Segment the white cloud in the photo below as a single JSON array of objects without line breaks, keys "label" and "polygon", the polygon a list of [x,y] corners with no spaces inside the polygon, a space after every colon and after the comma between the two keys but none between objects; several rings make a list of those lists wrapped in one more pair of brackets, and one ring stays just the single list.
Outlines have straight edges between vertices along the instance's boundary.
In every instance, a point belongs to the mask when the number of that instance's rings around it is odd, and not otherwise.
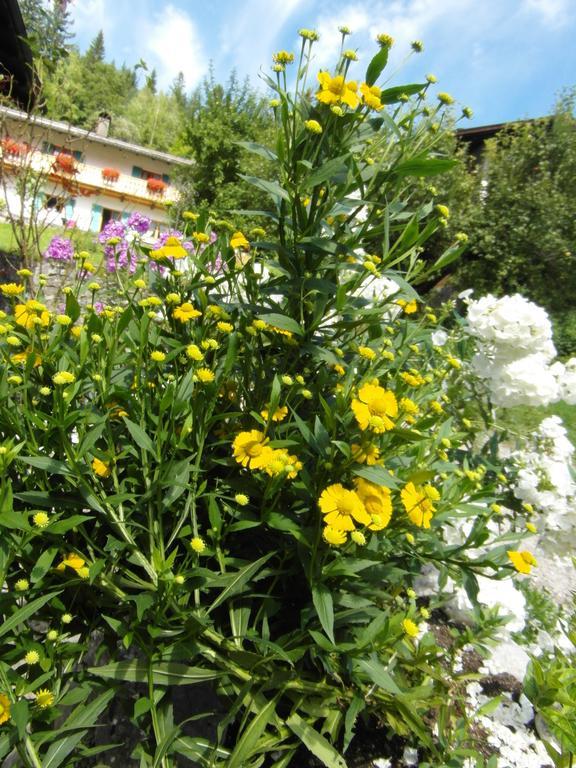
[{"label": "white cloud", "polygon": [[184,75],[187,88],[192,88],[198,84],[208,70],[208,56],[204,51],[200,35],[194,22],[188,14],[168,3],[160,13],[155,14],[150,22],[146,22],[144,31],[139,37],[142,42],[142,57],[148,65],[149,69],[155,68],[157,72],[158,86],[162,89],[166,89],[181,71]]},{"label": "white cloud", "polygon": [[539,15],[544,22],[550,26],[560,27],[569,21],[570,15],[570,0],[524,0],[524,8],[528,11],[534,12]]}]

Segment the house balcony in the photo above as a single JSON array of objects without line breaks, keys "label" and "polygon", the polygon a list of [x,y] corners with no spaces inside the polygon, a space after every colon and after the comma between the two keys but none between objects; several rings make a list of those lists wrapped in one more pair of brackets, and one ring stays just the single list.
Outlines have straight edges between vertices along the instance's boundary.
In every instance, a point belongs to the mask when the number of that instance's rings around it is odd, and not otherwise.
[{"label": "house balcony", "polygon": [[[123,201],[137,202],[153,208],[176,202],[179,196],[177,190],[169,184],[149,185],[147,179],[137,178],[125,173],[119,173],[117,179],[103,178],[102,167],[77,161],[70,157],[70,161],[62,165],[58,160],[58,156],[48,154],[38,151],[23,152],[19,154],[0,148],[1,165],[7,171],[17,173],[19,168],[23,170],[28,169],[45,177],[49,181],[64,188],[73,197],[94,195],[98,194]],[[161,185],[160,189],[149,188]]]}]

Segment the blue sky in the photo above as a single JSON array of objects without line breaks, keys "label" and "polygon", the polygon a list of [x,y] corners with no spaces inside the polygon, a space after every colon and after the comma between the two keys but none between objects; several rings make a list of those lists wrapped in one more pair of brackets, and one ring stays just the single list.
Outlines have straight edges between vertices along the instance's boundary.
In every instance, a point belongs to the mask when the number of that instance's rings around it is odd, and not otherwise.
[{"label": "blue sky", "polygon": [[[314,28],[321,34],[316,49],[316,67],[330,69],[338,51],[340,38],[337,27],[345,23],[353,32],[348,46],[357,50],[360,61],[351,73],[361,79],[368,61],[376,50],[375,37],[380,31],[393,35],[395,42],[387,71],[394,84],[420,81],[428,72],[438,76],[438,90],[451,92],[461,106],[471,106],[475,117],[466,125],[482,125],[549,114],[560,90],[576,84],[576,0],[71,0],[70,6],[78,46],[84,50],[100,28],[104,31],[107,56],[119,63],[136,64],[141,58],[157,70],[159,86],[167,88],[179,71],[183,72],[189,89],[201,82],[212,60],[217,79],[224,80],[233,68],[259,88],[258,72],[269,69],[272,53],[280,48],[296,52],[299,48],[298,28]],[[413,39],[423,40],[424,52],[405,61]]]}]

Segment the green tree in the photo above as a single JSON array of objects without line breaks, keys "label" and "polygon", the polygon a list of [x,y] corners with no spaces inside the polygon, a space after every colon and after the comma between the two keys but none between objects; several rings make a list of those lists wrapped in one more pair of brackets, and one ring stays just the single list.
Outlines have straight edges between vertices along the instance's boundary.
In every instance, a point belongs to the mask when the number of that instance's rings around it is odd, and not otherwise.
[{"label": "green tree", "polygon": [[71,28],[72,23],[68,9],[68,0],[54,0],[48,5],[41,0],[20,0],[19,5],[27,32],[27,38],[35,59],[45,71],[43,74],[52,72],[60,60],[66,57],[70,50]]},{"label": "green tree", "polygon": [[457,275],[459,284],[474,288],[478,294],[489,291],[498,294],[519,292],[546,308],[553,316],[557,333],[556,340],[561,352],[568,353],[576,347],[576,312],[573,305],[576,292],[576,120],[574,113],[576,94],[574,89],[561,99],[552,117],[515,124],[487,142],[481,180],[477,178],[474,193],[476,202],[467,221],[458,221],[470,236],[469,254],[459,265]]},{"label": "green tree", "polygon": [[86,53],[85,58],[87,63],[103,62],[105,58],[105,49],[103,32],[101,29],[91,43]]},{"label": "green tree", "polygon": [[121,115],[112,123],[113,136],[164,151],[172,151],[182,128],[185,118],[184,110],[175,95],[160,92],[156,94],[146,86],[135,93],[123,109]]},{"label": "green tree", "polygon": [[186,207],[202,205],[208,206],[217,214],[224,214],[233,209],[255,209],[267,206],[258,192],[239,178],[239,174],[265,176],[269,171],[267,164],[261,158],[247,153],[238,142],[245,141],[255,141],[267,145],[273,131],[273,119],[266,102],[249,85],[247,81],[240,83],[234,72],[225,85],[217,84],[211,70],[209,75],[191,96],[186,123],[181,141],[176,145],[175,150],[194,158],[195,166],[180,173],[184,192],[182,204]]}]

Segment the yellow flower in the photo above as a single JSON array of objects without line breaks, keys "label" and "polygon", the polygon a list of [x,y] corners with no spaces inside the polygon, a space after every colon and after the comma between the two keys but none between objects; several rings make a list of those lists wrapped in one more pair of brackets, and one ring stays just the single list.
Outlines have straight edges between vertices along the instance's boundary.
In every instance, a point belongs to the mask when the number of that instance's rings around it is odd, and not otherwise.
[{"label": "yellow flower", "polygon": [[381,47],[386,48],[391,48],[394,43],[394,39],[389,34],[381,33],[376,36],[376,41]]},{"label": "yellow flower", "polygon": [[364,104],[370,108],[379,111],[383,109],[383,106],[380,99],[381,94],[381,90],[378,86],[374,85],[371,86],[366,83],[361,83],[360,88]]},{"label": "yellow flower", "polygon": [[171,292],[166,295],[165,299],[167,303],[180,304],[181,300],[181,298],[180,294],[173,292]]},{"label": "yellow flower", "polygon": [[104,462],[97,458],[94,458],[91,465],[94,472],[98,477],[106,478],[110,476],[112,471],[111,464],[110,462]]},{"label": "yellow flower", "polygon": [[7,378],[8,383],[17,385],[21,384],[23,380],[21,376],[17,375],[12,375]]},{"label": "yellow flower", "polygon": [[236,503],[237,503],[241,506],[246,506],[249,502],[249,498],[246,494],[239,493],[234,496]]},{"label": "yellow flower", "polygon": [[159,350],[153,350],[150,355],[150,359],[155,362],[164,362],[166,358],[166,354],[163,352]]},{"label": "yellow flower", "polygon": [[363,430],[370,429],[377,434],[381,434],[395,426],[392,420],[398,413],[397,401],[394,393],[374,384],[365,384],[359,389],[358,398],[353,398],[351,406],[359,426]]},{"label": "yellow flower", "polygon": [[195,553],[200,554],[204,552],[206,548],[206,545],[204,541],[201,537],[196,536],[191,540],[190,544],[192,549]]},{"label": "yellow flower", "polygon": [[74,553],[72,553],[62,558],[64,559],[56,567],[56,571],[63,572],[67,566],[75,571],[81,578],[86,578],[88,575],[88,568],[86,568],[86,561],[80,556]]},{"label": "yellow flower", "polygon": [[44,327],[48,326],[50,321],[50,314],[47,310],[45,305],[31,298],[24,304],[16,304],[14,312],[14,319],[17,324],[24,327],[29,330],[37,325]]},{"label": "yellow flower", "polygon": [[56,323],[63,326],[67,326],[71,324],[72,320],[68,315],[64,314],[59,314],[61,315],[57,315],[55,319]]},{"label": "yellow flower", "polygon": [[15,582],[15,583],[14,587],[16,591],[21,592],[22,592],[26,591],[29,587],[29,583],[27,579],[20,579]]},{"label": "yellow flower", "polygon": [[182,218],[185,220],[195,221],[199,218],[199,214],[189,211],[184,211],[182,214]]},{"label": "yellow flower", "polygon": [[359,346],[358,351],[359,355],[365,359],[372,361],[376,358],[376,352],[370,348],[365,346]]},{"label": "yellow flower", "polygon": [[34,665],[38,663],[40,659],[39,653],[35,650],[31,650],[26,653],[24,659],[27,665]]},{"label": "yellow flower", "polygon": [[[284,420],[288,414],[288,410],[287,406],[278,406],[274,412],[271,417],[271,420],[275,422],[280,422]],[[261,411],[261,416],[267,421],[269,420],[270,416],[268,408]]]},{"label": "yellow flower", "polygon": [[409,398],[405,397],[401,399],[399,405],[401,412],[406,414],[413,415],[418,414],[419,410],[419,406],[412,400]]},{"label": "yellow flower", "polygon": [[33,515],[33,522],[35,526],[39,528],[43,528],[47,527],[50,521],[49,516],[46,512],[41,511]]},{"label": "yellow flower", "polygon": [[237,248],[245,250],[249,250],[250,246],[249,242],[242,232],[238,231],[234,232],[230,239],[230,246],[235,249]]},{"label": "yellow flower", "polygon": [[0,284],[0,290],[4,296],[15,296],[19,295],[24,292],[25,286],[20,284],[10,283],[5,284]]},{"label": "yellow flower", "polygon": [[318,72],[318,78],[321,88],[316,94],[317,100],[324,104],[330,105],[343,103],[354,109],[358,106],[360,100],[357,94],[357,83],[353,81],[346,83],[344,78],[341,74],[333,77],[327,72]]},{"label": "yellow flower", "polygon": [[201,312],[193,307],[191,303],[186,302],[177,307],[173,312],[173,317],[183,323],[191,320],[201,316],[202,314]]},{"label": "yellow flower", "polygon": [[76,381],[76,377],[73,373],[66,371],[61,371],[53,376],[52,379],[53,383],[60,386],[70,384]]},{"label": "yellow flower", "polygon": [[303,466],[297,456],[289,454],[286,449],[279,449],[273,450],[269,448],[265,450],[265,458],[266,462],[264,468],[267,473],[272,477],[285,473],[288,479],[294,479]]},{"label": "yellow flower", "polygon": [[418,626],[410,619],[407,618],[402,621],[402,626],[404,631],[409,637],[414,638],[418,636],[419,630]]},{"label": "yellow flower", "polygon": [[371,517],[371,521],[368,526],[370,530],[383,530],[389,523],[391,518],[392,510],[391,494],[389,489],[378,485],[360,478],[354,480],[356,492],[363,503],[366,510]]},{"label": "yellow flower", "polygon": [[350,531],[355,529],[355,521],[365,525],[370,525],[372,521],[361,500],[356,492],[346,489],[339,483],[328,486],[321,494],[318,503],[324,518],[325,524],[341,531]]},{"label": "yellow flower", "polygon": [[507,554],[515,569],[520,573],[525,574],[529,574],[533,566],[537,566],[537,562],[536,559],[532,553],[528,551],[507,551]]},{"label": "yellow flower", "polygon": [[450,105],[454,103],[454,99],[449,93],[443,92],[439,92],[437,95],[438,100],[443,104],[446,105]]},{"label": "yellow flower", "polygon": [[6,337],[6,341],[10,346],[15,347],[21,346],[22,342],[19,338],[13,335]]},{"label": "yellow flower", "polygon": [[351,453],[352,457],[356,462],[369,465],[370,466],[377,464],[380,456],[380,450],[377,445],[370,443],[361,445],[357,444],[352,444],[351,449]]},{"label": "yellow flower", "polygon": [[425,379],[417,372],[411,372],[401,372],[400,376],[409,386],[416,387],[420,386],[425,383]]},{"label": "yellow flower", "polygon": [[205,384],[213,382],[215,378],[214,372],[208,368],[202,367],[197,370],[196,373],[197,378],[200,382]]},{"label": "yellow flower", "polygon": [[219,321],[217,324],[217,328],[220,332],[225,333],[229,333],[233,331],[234,327],[231,323],[223,321]]},{"label": "yellow flower", "polygon": [[364,546],[366,543],[366,537],[361,531],[355,530],[350,533],[352,541],[360,546]]},{"label": "yellow flower", "polygon": [[294,54],[283,50],[273,54],[273,58],[274,63],[284,64],[284,65],[293,63],[294,59]]},{"label": "yellow flower", "polygon": [[530,533],[535,534],[537,533],[537,528],[534,524],[530,522],[526,522],[526,528]]},{"label": "yellow flower", "polygon": [[261,469],[266,465],[270,450],[267,446],[269,440],[264,433],[257,430],[251,430],[251,431],[239,433],[235,438],[233,444],[233,453],[235,460],[244,467],[252,469]]},{"label": "yellow flower", "polygon": [[31,277],[33,273],[28,269],[25,268],[17,270],[16,274],[19,276],[24,277]]},{"label": "yellow flower", "polygon": [[323,537],[325,541],[329,544],[333,546],[339,546],[347,542],[347,533],[343,531],[328,525],[323,528]]},{"label": "yellow flower", "polygon": [[433,400],[430,402],[430,406],[431,410],[438,414],[439,414],[443,413],[444,409],[442,405],[439,401]]},{"label": "yellow flower", "polygon": [[395,303],[403,309],[405,314],[412,314],[418,311],[418,304],[416,300],[412,300],[409,302],[403,299],[398,299]]},{"label": "yellow flower", "polygon": [[180,239],[170,235],[166,240],[163,246],[150,254],[154,253],[156,258],[164,259],[169,258],[177,260],[182,259],[187,257],[188,253],[182,244]]},{"label": "yellow flower", "polygon": [[191,359],[198,362],[204,360],[204,355],[196,344],[191,344],[187,346],[186,351],[187,356]]},{"label": "yellow flower", "polygon": [[50,690],[46,689],[39,689],[35,694],[35,702],[37,706],[41,709],[45,709],[51,707],[54,703],[55,699],[53,694]]},{"label": "yellow flower", "polygon": [[138,279],[134,280],[134,286],[139,289],[143,289],[146,288],[146,281],[142,279]]},{"label": "yellow flower", "polygon": [[192,234],[192,238],[198,243],[200,243],[205,244],[210,242],[210,237],[208,234],[201,232],[195,232]]},{"label": "yellow flower", "polygon": [[1,725],[9,720],[11,715],[10,716],[11,703],[8,697],[4,694],[0,692],[0,725]]},{"label": "yellow flower", "polygon": [[321,134],[323,130],[321,124],[315,120],[312,119],[304,121],[304,126],[306,129],[308,131],[315,134]]},{"label": "yellow flower", "polygon": [[432,502],[439,500],[440,496],[439,492],[432,485],[420,486],[410,482],[401,490],[401,499],[407,513],[412,522],[418,526],[428,529],[435,509]]}]

